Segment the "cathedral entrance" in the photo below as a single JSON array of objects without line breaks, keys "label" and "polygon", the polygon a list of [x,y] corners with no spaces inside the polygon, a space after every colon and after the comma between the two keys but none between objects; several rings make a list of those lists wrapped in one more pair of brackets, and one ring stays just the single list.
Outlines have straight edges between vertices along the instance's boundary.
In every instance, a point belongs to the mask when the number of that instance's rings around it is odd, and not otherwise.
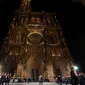
[{"label": "cathedral entrance", "polygon": [[39,74],[39,70],[37,69],[32,69],[32,75],[33,81],[38,81]]},{"label": "cathedral entrance", "polygon": [[61,75],[60,70],[60,69],[56,69],[55,72],[56,78],[60,73]]}]

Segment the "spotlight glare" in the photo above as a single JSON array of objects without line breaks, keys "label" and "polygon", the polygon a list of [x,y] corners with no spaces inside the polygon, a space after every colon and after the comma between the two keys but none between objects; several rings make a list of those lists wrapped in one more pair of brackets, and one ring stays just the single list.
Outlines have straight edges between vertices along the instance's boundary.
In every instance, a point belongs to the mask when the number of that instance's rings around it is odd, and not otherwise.
[{"label": "spotlight glare", "polygon": [[72,67],[76,70],[78,70],[78,67],[76,66]]}]

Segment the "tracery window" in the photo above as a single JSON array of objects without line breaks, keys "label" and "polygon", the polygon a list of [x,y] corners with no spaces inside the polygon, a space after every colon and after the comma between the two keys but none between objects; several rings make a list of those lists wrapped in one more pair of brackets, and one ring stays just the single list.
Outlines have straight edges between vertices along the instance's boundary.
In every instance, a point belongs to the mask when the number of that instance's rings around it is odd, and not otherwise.
[{"label": "tracery window", "polygon": [[18,41],[21,41],[21,35],[19,33],[16,37],[17,42]]},{"label": "tracery window", "polygon": [[28,22],[28,17],[26,17],[24,23],[27,24]]},{"label": "tracery window", "polygon": [[35,23],[35,17],[32,17],[31,19],[31,23]]},{"label": "tracery window", "polygon": [[50,35],[50,43],[53,44],[54,42],[53,35]]},{"label": "tracery window", "polygon": [[55,44],[56,43],[56,39],[54,35],[55,34],[50,34],[49,38],[50,40],[50,44]]},{"label": "tracery window", "polygon": [[40,18],[38,16],[36,19],[37,24],[38,23],[40,23]]}]

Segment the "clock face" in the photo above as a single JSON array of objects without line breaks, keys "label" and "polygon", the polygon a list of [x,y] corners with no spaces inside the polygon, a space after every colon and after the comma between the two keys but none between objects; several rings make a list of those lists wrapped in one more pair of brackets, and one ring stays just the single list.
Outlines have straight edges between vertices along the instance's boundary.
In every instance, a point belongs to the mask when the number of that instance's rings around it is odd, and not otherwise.
[{"label": "clock face", "polygon": [[28,39],[31,44],[40,44],[43,40],[43,38],[41,34],[33,32],[34,33],[30,33],[28,36]]}]

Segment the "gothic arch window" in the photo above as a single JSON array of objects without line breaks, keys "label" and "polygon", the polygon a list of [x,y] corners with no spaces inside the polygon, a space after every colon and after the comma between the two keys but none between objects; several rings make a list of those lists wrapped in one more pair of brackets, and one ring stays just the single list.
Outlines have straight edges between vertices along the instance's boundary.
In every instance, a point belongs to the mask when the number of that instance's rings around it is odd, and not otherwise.
[{"label": "gothic arch window", "polygon": [[56,43],[54,34],[50,34],[49,38],[50,42],[50,44],[55,44]]},{"label": "gothic arch window", "polygon": [[40,23],[40,18],[38,16],[36,19],[37,24],[38,23]]},{"label": "gothic arch window", "polygon": [[24,23],[27,24],[28,22],[28,17],[26,17]]},{"label": "gothic arch window", "polygon": [[16,37],[17,42],[18,41],[21,41],[21,35],[19,33]]},{"label": "gothic arch window", "polygon": [[54,41],[53,36],[54,35],[50,35],[50,42],[52,45]]},{"label": "gothic arch window", "polygon": [[32,17],[31,19],[31,23],[35,23],[35,17]]}]

